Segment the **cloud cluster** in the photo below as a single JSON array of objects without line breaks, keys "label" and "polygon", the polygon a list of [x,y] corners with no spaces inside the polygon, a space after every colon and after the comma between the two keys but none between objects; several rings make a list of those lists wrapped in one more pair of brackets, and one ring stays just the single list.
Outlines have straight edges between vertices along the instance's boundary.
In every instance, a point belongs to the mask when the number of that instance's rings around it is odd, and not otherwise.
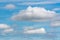
[{"label": "cloud cluster", "polygon": [[[17,12],[17,14],[12,16],[11,18],[12,20],[21,21],[28,21],[39,22],[43,21],[41,22],[50,20],[51,21],[50,24],[53,28],[53,25],[55,27],[60,26],[60,22],[55,22],[56,19],[60,20],[59,19],[57,16],[57,13],[54,11],[46,10],[45,8],[39,7],[33,7],[30,6],[26,9],[21,11],[20,10],[18,14]],[[24,28],[24,33],[29,34],[35,34],[46,33],[46,32],[45,28],[40,28],[36,29],[30,28],[26,28],[25,30]]]},{"label": "cloud cluster", "polygon": [[46,8],[38,7],[32,7],[30,6],[26,9],[21,11],[17,14],[12,16],[11,19],[13,20],[26,21],[45,21],[50,19],[56,16],[56,12],[48,10],[44,9]]},{"label": "cloud cluster", "polygon": [[9,25],[5,24],[0,24],[0,30],[2,30],[2,34],[4,34],[9,33],[14,31],[14,29],[12,29]]}]

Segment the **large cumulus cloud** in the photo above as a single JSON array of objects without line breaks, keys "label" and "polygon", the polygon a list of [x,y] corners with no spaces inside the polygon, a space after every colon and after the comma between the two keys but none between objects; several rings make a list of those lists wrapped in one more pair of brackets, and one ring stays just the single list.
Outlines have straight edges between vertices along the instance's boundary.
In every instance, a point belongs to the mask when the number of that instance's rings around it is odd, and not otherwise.
[{"label": "large cumulus cloud", "polygon": [[38,7],[32,7],[30,6],[26,9],[21,11],[17,14],[12,16],[11,19],[13,20],[26,21],[45,21],[50,19],[56,16],[56,12],[48,10],[44,9],[46,8]]}]

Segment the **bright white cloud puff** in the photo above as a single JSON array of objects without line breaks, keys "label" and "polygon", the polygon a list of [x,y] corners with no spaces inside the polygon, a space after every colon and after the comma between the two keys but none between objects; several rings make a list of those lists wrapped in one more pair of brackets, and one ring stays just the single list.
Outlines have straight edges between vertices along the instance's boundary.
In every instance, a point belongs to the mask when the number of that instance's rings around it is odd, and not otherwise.
[{"label": "bright white cloud puff", "polygon": [[48,19],[50,19],[56,16],[56,12],[48,10],[44,9],[46,8],[36,7],[32,7],[30,6],[26,9],[21,11],[17,14],[12,16],[11,19],[14,20],[25,21],[23,20],[28,21],[44,21]]}]

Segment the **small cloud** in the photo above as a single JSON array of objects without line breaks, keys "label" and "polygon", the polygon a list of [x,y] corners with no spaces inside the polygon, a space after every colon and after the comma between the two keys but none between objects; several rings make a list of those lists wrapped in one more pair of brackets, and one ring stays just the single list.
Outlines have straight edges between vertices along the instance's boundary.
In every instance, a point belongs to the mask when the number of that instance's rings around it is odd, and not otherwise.
[{"label": "small cloud", "polygon": [[9,26],[6,24],[0,24],[0,29],[6,29],[10,27],[11,26]]},{"label": "small cloud", "polygon": [[7,9],[15,9],[16,6],[13,4],[8,4],[4,7]]},{"label": "small cloud", "polygon": [[55,8],[52,10],[56,11],[60,10],[60,8]]},{"label": "small cloud", "polygon": [[10,33],[14,31],[15,30],[8,25],[6,24],[0,24],[0,28],[1,32],[0,33],[2,33],[1,36],[3,34]]},{"label": "small cloud", "polygon": [[60,21],[55,21],[51,23],[51,26],[55,27],[60,26]]},{"label": "small cloud", "polygon": [[53,27],[59,27],[60,25],[60,14],[57,14],[56,17],[55,17],[51,20],[51,24],[49,24]]},{"label": "small cloud", "polygon": [[30,26],[28,27],[24,27],[24,30],[30,30],[35,28],[31,26]]},{"label": "small cloud", "polygon": [[24,33],[27,34],[45,34],[46,32],[47,31],[43,28],[39,28],[37,29],[30,29],[24,30]]},{"label": "small cloud", "polygon": [[6,33],[9,33],[15,31],[11,28],[7,29],[2,32]]},{"label": "small cloud", "polygon": [[46,8],[38,7],[32,7],[30,6],[26,9],[21,11],[17,14],[12,16],[11,19],[13,20],[26,21],[43,21],[53,18],[56,14],[56,12],[48,10],[44,9]]}]

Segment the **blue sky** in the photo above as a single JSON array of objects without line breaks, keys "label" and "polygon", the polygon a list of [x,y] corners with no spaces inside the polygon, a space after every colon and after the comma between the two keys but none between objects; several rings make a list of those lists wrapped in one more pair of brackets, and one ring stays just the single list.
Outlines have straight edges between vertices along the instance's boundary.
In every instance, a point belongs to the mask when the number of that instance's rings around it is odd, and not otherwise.
[{"label": "blue sky", "polygon": [[60,40],[60,0],[8,0],[10,1],[4,0],[0,0],[0,39],[3,40]]}]

